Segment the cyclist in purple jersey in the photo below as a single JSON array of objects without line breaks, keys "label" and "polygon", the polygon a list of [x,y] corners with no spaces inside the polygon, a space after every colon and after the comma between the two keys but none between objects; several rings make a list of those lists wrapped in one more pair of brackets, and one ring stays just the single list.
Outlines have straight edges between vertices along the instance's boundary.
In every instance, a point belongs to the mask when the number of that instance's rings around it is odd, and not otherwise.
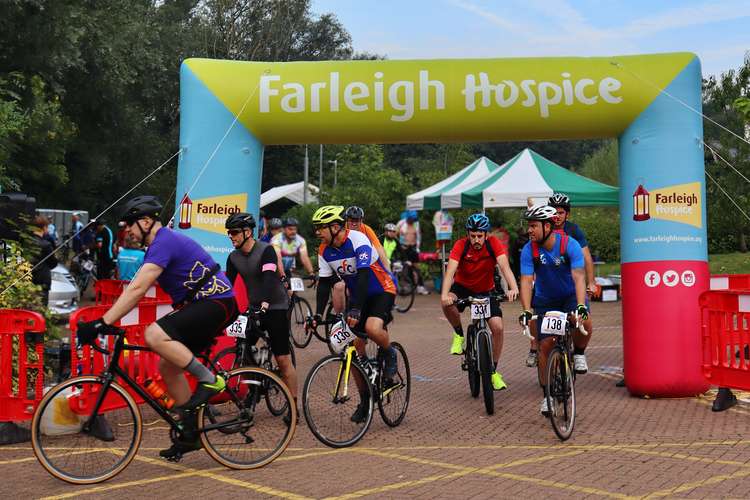
[{"label": "cyclist in purple jersey", "polygon": [[[177,404],[176,408],[184,413],[184,420],[188,429],[186,441],[175,441],[172,447],[159,453],[167,459],[201,447],[197,432],[189,432],[196,428],[195,410],[225,388],[225,381],[198,361],[194,356],[210,347],[215,337],[234,321],[238,312],[230,282],[214,261],[202,247],[189,238],[162,226],[159,217],[163,206],[154,196],[139,196],[129,201],[125,206],[122,217],[129,236],[140,246],[148,246],[143,265],[135,277],[108,311],[98,320],[79,324],[78,337],[82,342],[91,341],[98,335],[111,331],[113,325],[135,307],[154,283],[158,282],[174,301],[175,310],[148,326],[145,332],[145,339],[148,346],[161,357],[159,369],[166,383],[168,392]],[[187,371],[198,379],[198,387],[192,395],[182,371]]]}]

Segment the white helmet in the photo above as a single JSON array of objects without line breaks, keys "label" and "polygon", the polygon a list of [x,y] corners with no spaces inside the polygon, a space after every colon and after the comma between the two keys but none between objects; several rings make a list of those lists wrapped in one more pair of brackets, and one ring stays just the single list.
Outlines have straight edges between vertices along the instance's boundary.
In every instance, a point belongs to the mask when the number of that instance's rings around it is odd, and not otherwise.
[{"label": "white helmet", "polygon": [[554,207],[542,204],[538,204],[533,206],[526,211],[524,215],[524,219],[531,221],[552,221],[555,216],[557,215],[557,211]]}]

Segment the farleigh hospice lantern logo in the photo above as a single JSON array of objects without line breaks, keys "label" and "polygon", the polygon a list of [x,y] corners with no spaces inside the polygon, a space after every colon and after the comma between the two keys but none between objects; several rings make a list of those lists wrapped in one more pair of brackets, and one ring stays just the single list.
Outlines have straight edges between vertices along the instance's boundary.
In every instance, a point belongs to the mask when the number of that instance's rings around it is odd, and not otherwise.
[{"label": "farleigh hospice lantern logo", "polygon": [[657,219],[687,224],[698,228],[702,228],[701,191],[699,182],[656,188],[652,188],[650,192],[640,183],[633,194],[633,220],[641,222]]},{"label": "farleigh hospice lantern logo", "polygon": [[179,221],[178,228],[183,229],[199,229],[220,234],[224,234],[224,224],[228,216],[233,213],[245,211],[247,206],[247,193],[240,193],[193,200],[186,193],[183,197],[179,207]]}]

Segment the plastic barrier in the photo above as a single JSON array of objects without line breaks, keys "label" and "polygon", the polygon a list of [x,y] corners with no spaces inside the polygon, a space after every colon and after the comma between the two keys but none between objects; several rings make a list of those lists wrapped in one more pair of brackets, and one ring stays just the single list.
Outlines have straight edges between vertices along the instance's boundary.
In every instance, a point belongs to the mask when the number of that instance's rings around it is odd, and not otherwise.
[{"label": "plastic barrier", "polygon": [[[171,304],[143,301],[115,325],[125,330],[125,338],[128,344],[145,345],[145,330],[153,322],[172,311]],[[160,357],[155,353],[148,351],[123,351],[120,361],[120,367],[141,386],[148,379],[161,380],[158,367]],[[101,373],[109,359],[105,356],[87,345],[77,348],[71,348],[71,376]],[[108,304],[81,308],[71,315],[69,325],[71,332],[71,346],[77,346],[76,334],[78,321],[90,321],[100,318],[109,308]],[[71,407],[75,413],[84,414],[95,400],[96,393],[86,393],[71,401]],[[224,348],[232,345],[234,341],[233,337],[219,336],[211,351],[211,357]],[[128,386],[124,386],[140,405],[144,400]],[[188,380],[193,390],[195,386],[194,379],[188,375]],[[104,410],[115,408],[105,401]],[[113,342],[113,337],[104,337],[109,343]]]},{"label": "plastic barrier", "polygon": [[709,290],[700,295],[703,360],[703,374],[710,384],[722,387],[750,390],[750,290]]},{"label": "plastic barrier", "polygon": [[[45,319],[39,314],[31,311],[11,309],[0,309],[0,422],[30,420],[36,407],[43,395],[44,363],[43,355],[44,345]],[[37,361],[29,361],[30,353]],[[13,378],[17,376],[17,383],[14,388]]]},{"label": "plastic barrier", "polygon": [[710,290],[737,290],[750,289],[750,274],[721,274],[719,275],[711,275],[710,280]]},{"label": "plastic barrier", "polygon": [[[108,279],[103,279],[98,281],[94,284],[95,292],[95,300],[97,305],[102,305],[113,304],[123,291],[129,282],[127,281]],[[171,304],[172,302],[170,297],[159,285],[153,285],[146,293],[140,303],[148,303]]]}]

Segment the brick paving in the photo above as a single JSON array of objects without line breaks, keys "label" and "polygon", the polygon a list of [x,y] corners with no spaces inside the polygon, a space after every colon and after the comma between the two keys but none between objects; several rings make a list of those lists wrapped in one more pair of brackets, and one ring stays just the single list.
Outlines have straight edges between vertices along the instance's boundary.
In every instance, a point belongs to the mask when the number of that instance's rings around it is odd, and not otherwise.
[{"label": "brick paving", "polygon": [[[629,397],[625,389],[614,387],[622,365],[620,303],[593,303],[595,333],[588,352],[590,373],[577,379],[578,413],[573,437],[565,444],[557,440],[547,420],[537,414],[541,396],[534,371],[523,365],[528,346],[514,320],[520,312],[517,304],[506,305],[507,329],[500,369],[510,389],[496,394],[496,413],[487,417],[481,400],[470,397],[465,372],[460,371],[460,358],[447,355],[451,330],[441,314],[437,295],[418,297],[412,312],[397,316],[391,330],[393,338],[405,346],[411,362],[413,381],[412,397],[407,417],[399,428],[390,429],[376,416],[366,436],[353,448],[335,451],[318,443],[302,421],[288,450],[272,464],[257,471],[229,471],[202,452],[189,454],[178,465],[158,460],[157,452],[167,443],[164,429],[157,424],[147,430],[138,456],[123,473],[106,483],[86,487],[68,485],[51,477],[38,465],[28,444],[0,447],[0,477],[5,478],[3,497],[36,498],[44,497],[125,498],[152,496],[171,498],[199,494],[201,498],[275,498],[376,497],[397,498],[597,497],[748,498],[750,486],[750,396],[736,408],[717,415],[710,411],[711,395],[673,400],[651,400]],[[316,339],[297,355],[302,381],[311,365],[328,352]]]}]

